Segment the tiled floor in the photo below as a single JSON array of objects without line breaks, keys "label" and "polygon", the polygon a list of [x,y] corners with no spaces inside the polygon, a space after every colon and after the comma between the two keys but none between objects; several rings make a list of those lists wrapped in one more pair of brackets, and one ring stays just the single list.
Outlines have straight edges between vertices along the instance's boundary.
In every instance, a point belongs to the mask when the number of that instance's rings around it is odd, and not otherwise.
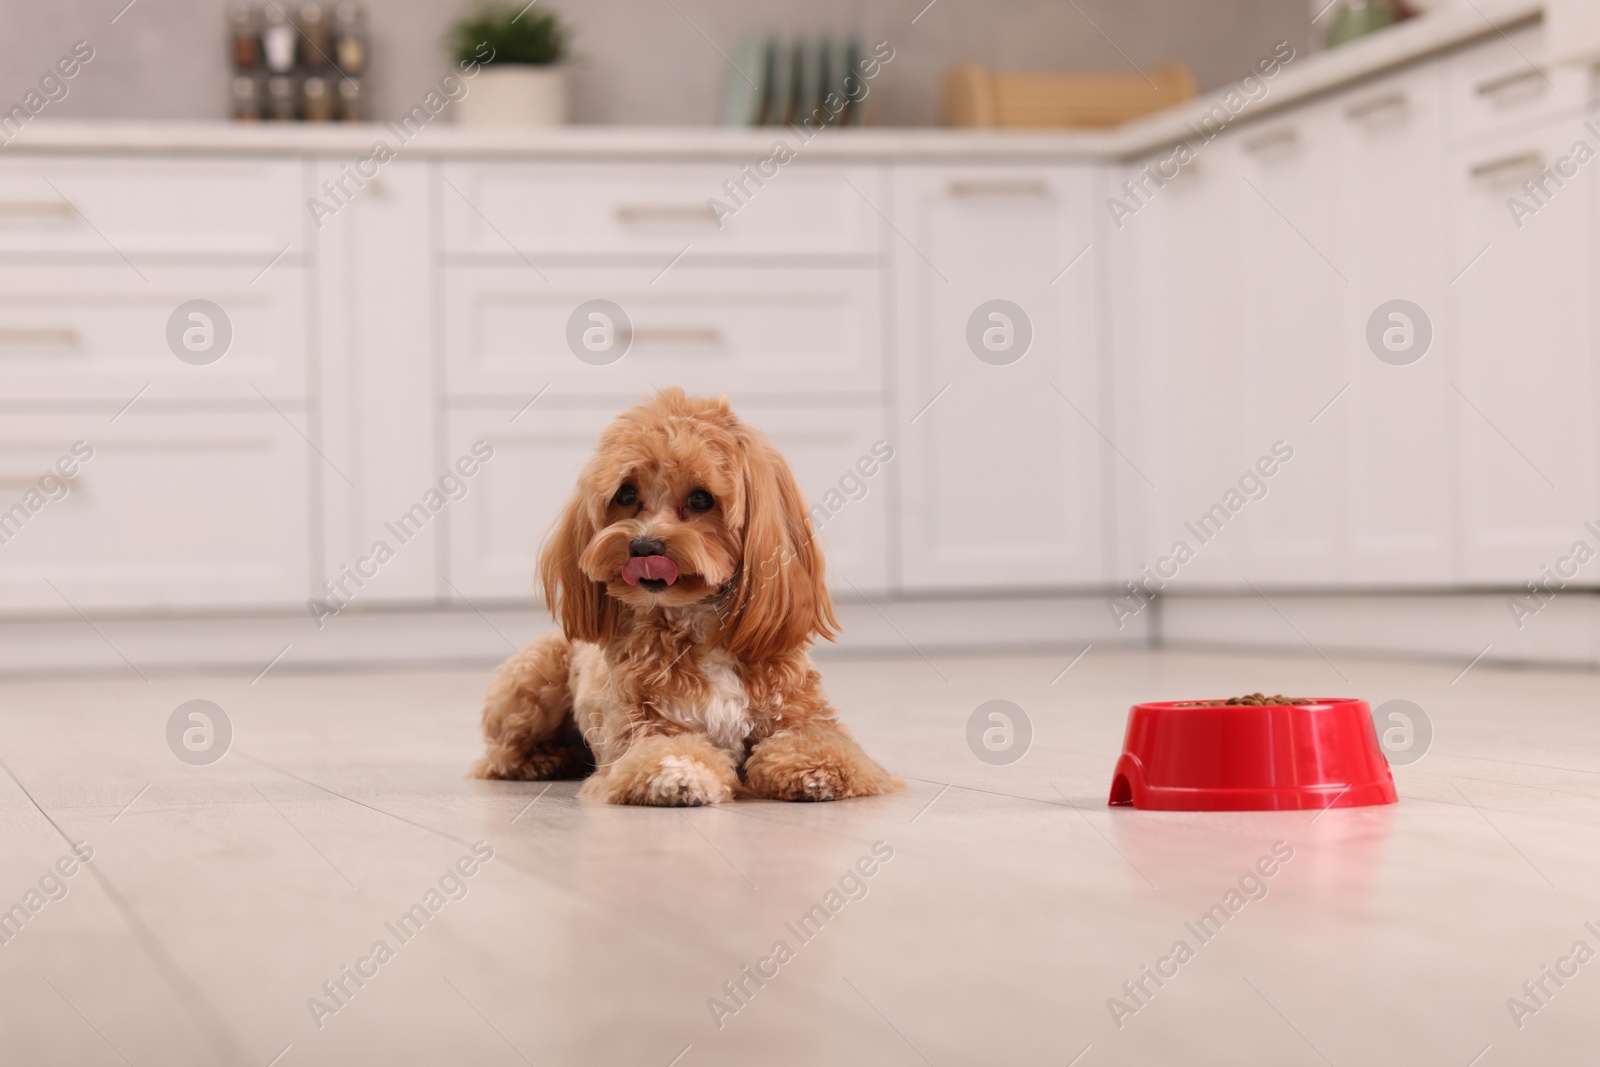
[{"label": "tiled floor", "polygon": [[[1542,975],[1581,942],[1600,948],[1600,677],[1587,673],[1498,671],[1480,664],[1452,683],[1462,664],[1093,651],[1062,675],[1071,655],[830,661],[824,677],[867,749],[913,782],[908,794],[818,806],[751,802],[694,811],[600,808],[575,802],[575,786],[466,782],[485,672],[115,679],[0,684],[0,908],[57,886],[0,951],[0,1064],[327,1065],[1080,1064],[1592,1064],[1600,1041],[1600,962],[1568,963],[1562,987]],[[1129,702],[1260,690],[1412,699],[1432,716],[1433,750],[1397,773],[1399,806],[1314,813],[1160,814],[1106,809],[1105,793]],[[987,766],[967,748],[967,717],[990,698],[1015,700],[1033,722],[1032,749],[1012,766]],[[171,711],[197,697],[225,708],[234,730],[231,752],[209,767],[180,763],[165,741]],[[1188,928],[1279,841],[1294,854],[1208,942]],[[72,839],[93,848],[93,860],[59,883],[47,877]],[[1160,987],[1143,975],[1181,941],[1193,952]],[[467,877],[446,876],[479,840],[493,853]],[[797,931],[803,913],[844,901],[819,932]],[[421,929],[395,930],[416,903],[438,907]],[[723,983],[744,979],[752,994],[735,1001]],[[1512,1019],[1511,996],[1534,1008]]]}]

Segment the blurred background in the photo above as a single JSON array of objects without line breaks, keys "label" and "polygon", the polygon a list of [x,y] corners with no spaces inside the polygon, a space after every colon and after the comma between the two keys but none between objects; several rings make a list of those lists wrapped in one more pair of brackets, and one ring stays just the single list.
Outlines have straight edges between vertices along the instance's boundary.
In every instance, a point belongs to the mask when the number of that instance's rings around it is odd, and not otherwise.
[{"label": "blurred background", "polygon": [[876,651],[1165,644],[1409,652],[1460,658],[1600,663],[1587,554],[1599,547],[1594,363],[1593,14],[1587,4],[1306,2],[844,5],[279,3],[122,2],[19,9],[0,52],[0,588],[1,668],[166,666],[489,660],[548,623],[530,583],[540,541],[603,424],[658,386],[726,394],[789,455],[809,499],[848,623],[842,647]]},{"label": "blurred background", "polygon": [[[743,35],[849,33],[903,45],[895,74],[882,88],[882,122],[891,125],[937,125],[939,78],[947,68],[971,59],[999,69],[1126,70],[1128,62],[1153,67],[1179,58],[1190,65],[1201,88],[1213,88],[1234,78],[1278,39],[1302,48],[1310,36],[1312,12],[1302,0],[1252,0],[1200,5],[1155,0],[1005,3],[999,9],[941,3],[911,26],[916,11],[891,3],[760,4],[688,2],[645,4],[622,0],[559,4],[541,0],[533,12],[555,11],[571,30],[572,120],[584,123],[682,125],[717,121],[728,69],[715,48],[731,56]],[[214,120],[229,114],[224,88],[230,65],[223,45],[228,2],[141,0],[111,29],[107,22],[121,4],[70,1],[38,8],[22,5],[8,17],[10,29],[0,47],[0,70],[8,72],[0,87],[17,96],[32,82],[27,72],[55,61],[58,42],[116,34],[96,81],[74,88],[74,97],[60,106],[63,117]],[[446,30],[467,5],[409,0],[370,0],[364,5],[373,48],[372,116],[390,120],[409,108],[444,71]],[[284,2],[286,15],[300,5]]]}]

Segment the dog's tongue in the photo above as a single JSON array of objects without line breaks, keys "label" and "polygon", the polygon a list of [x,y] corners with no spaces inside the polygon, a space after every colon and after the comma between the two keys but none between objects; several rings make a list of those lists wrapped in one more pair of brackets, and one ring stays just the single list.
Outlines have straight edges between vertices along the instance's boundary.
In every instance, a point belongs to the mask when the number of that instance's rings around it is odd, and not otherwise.
[{"label": "dog's tongue", "polygon": [[677,567],[670,558],[660,555],[630,557],[621,570],[622,578],[628,585],[638,585],[640,581],[645,579],[664,580],[670,585],[674,583],[678,575]]}]

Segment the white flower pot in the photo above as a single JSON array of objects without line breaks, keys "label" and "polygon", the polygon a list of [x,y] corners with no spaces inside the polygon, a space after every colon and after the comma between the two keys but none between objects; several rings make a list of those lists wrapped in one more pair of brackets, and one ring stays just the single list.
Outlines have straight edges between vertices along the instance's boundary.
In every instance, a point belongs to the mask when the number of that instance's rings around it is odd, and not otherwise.
[{"label": "white flower pot", "polygon": [[490,64],[482,67],[470,81],[468,93],[454,105],[459,123],[472,126],[523,127],[545,127],[562,125],[566,122],[567,104],[565,70],[557,65],[538,66],[523,64]]}]

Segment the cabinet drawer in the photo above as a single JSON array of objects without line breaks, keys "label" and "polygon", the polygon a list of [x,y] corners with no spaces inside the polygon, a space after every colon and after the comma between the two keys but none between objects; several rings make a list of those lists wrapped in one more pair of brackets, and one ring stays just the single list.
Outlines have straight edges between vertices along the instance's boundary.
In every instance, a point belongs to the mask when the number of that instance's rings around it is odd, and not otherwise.
[{"label": "cabinet drawer", "polygon": [[[564,255],[646,255],[659,258],[658,269],[687,248],[689,257],[718,253],[876,255],[879,248],[878,174],[875,168],[787,164],[759,188],[733,162],[722,164],[619,166],[496,163],[446,164],[440,190],[447,252],[494,255],[514,262],[519,256]],[[723,183],[742,181],[750,192],[730,194]]]},{"label": "cabinet drawer", "polygon": [[[123,264],[99,266],[0,266],[0,398],[126,401],[148,385],[143,399],[247,397],[259,403],[258,389],[267,396],[298,397],[306,393],[306,317],[303,269],[279,265],[252,283],[258,268],[144,267],[144,279]],[[221,313],[183,307],[199,298],[214,303]],[[224,344],[227,350],[210,363],[206,349]],[[176,330],[176,350],[169,336],[169,328]]]},{"label": "cabinet drawer", "polygon": [[1468,138],[1485,133],[1539,123],[1567,112],[1577,113],[1589,101],[1591,90],[1591,68],[1550,64],[1546,62],[1545,29],[1541,24],[1488,40],[1451,57],[1447,64],[1448,97],[1450,105],[1450,138]]},{"label": "cabinet drawer", "polygon": [[[0,253],[85,253],[116,262],[124,255],[143,268],[149,256],[180,254],[235,255],[259,258],[261,266],[299,238],[307,217],[302,188],[302,164],[291,161],[75,156],[10,158],[0,164]],[[292,247],[286,257],[293,263],[299,254]]]},{"label": "cabinet drawer", "polygon": [[[635,399],[659,386],[679,385],[691,392],[761,395],[880,393],[883,387],[879,272],[873,268],[781,269],[673,269],[652,282],[649,270],[546,270],[544,280],[526,267],[452,267],[446,271],[446,337],[448,389],[457,396],[527,397],[551,385],[555,392]],[[569,339],[593,321],[579,308],[597,298],[615,303],[631,323],[631,341],[621,358],[602,366],[579,358]],[[627,329],[621,322],[610,324],[620,337]]]},{"label": "cabinet drawer", "polygon": [[1518,189],[1540,163],[1551,164],[1572,152],[1573,132],[1556,127],[1500,138],[1450,157],[1446,174],[1452,219],[1450,304],[1442,356],[1452,361],[1450,382],[1459,501],[1460,582],[1521,588],[1585,531],[1597,513],[1595,332],[1591,316],[1594,280],[1591,246],[1595,215],[1586,174],[1558,189],[1551,184],[1536,211],[1514,218],[1506,206],[1510,197],[1531,208],[1535,201]]},{"label": "cabinet drawer", "polygon": [[[1100,299],[1095,223],[1104,203],[1095,194],[1094,167],[904,167],[895,174],[895,229],[922,254],[897,261],[896,293],[901,422],[893,443],[900,452],[901,579],[907,591],[1058,587],[1105,581],[1099,357],[1096,323]],[[1008,327],[995,354],[1030,336],[1029,347],[993,362],[979,356],[979,330],[998,329]]]},{"label": "cabinet drawer", "polygon": [[[456,412],[449,417],[448,454],[462,455],[480,438],[494,446],[494,461],[484,465],[467,495],[448,510],[451,582],[470,599],[525,599],[534,594],[536,563],[542,542],[573,491],[579,470],[590,458],[602,431],[628,403],[611,408],[574,411],[532,409],[511,422],[511,412]],[[871,450],[885,436],[883,410],[874,406],[859,409],[737,408],[740,417],[764,432],[786,459],[812,509],[818,541],[824,546],[830,586],[839,597],[882,590],[887,584],[887,535],[889,486],[898,458],[897,448],[886,462]]]},{"label": "cabinet drawer", "polygon": [[[309,587],[307,448],[299,434],[276,413],[191,414],[141,412],[136,406],[112,423],[109,415],[0,415],[0,583],[0,605],[72,614],[70,610],[301,604]],[[43,477],[80,440],[93,452],[62,484]]]}]

